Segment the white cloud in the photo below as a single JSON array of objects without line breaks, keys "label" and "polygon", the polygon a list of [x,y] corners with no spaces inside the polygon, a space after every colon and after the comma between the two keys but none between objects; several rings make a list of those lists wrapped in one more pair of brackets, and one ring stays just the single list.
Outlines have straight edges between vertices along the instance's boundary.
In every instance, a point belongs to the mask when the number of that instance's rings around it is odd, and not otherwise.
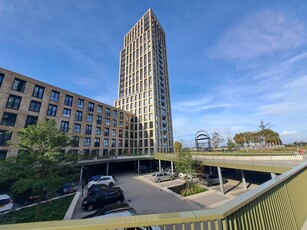
[{"label": "white cloud", "polygon": [[279,104],[263,105],[258,108],[258,113],[261,114],[277,114],[292,113],[290,114],[301,112],[306,112],[307,110],[307,105],[293,104],[289,104],[283,103],[285,104]]},{"label": "white cloud", "polygon": [[295,131],[286,131],[286,130],[278,134],[281,136],[292,136],[297,134],[297,132]]},{"label": "white cloud", "polygon": [[307,42],[306,37],[307,31],[303,24],[294,18],[288,16],[281,12],[277,12],[270,10],[261,10],[248,18],[238,25],[226,32],[226,33],[220,40],[213,50],[214,56],[235,59],[247,59],[256,58],[260,56],[270,55],[279,51],[283,51],[299,47]]}]

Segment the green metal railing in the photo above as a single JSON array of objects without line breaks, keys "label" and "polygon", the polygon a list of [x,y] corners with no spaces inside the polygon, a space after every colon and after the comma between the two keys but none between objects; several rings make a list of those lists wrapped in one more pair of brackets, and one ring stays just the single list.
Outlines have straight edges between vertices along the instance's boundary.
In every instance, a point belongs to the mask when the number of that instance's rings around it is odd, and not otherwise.
[{"label": "green metal railing", "polygon": [[210,229],[214,230],[221,229],[225,230],[240,229],[238,230],[251,229],[259,230],[266,229],[301,229],[307,217],[307,162],[304,162],[275,178],[215,209],[185,212],[169,213],[112,218],[102,218],[82,220],[58,221],[21,224],[7,225],[0,225],[0,229],[53,229],[62,230],[67,229],[90,230],[88,229],[97,230],[129,228],[134,228],[142,226],[158,226],[162,229],[183,229],[201,230]]}]

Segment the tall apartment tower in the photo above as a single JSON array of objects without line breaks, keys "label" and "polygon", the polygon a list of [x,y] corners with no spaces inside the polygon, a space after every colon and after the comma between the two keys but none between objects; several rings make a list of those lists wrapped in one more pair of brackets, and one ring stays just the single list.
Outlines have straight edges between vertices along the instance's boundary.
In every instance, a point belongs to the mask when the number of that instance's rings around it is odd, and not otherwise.
[{"label": "tall apartment tower", "polygon": [[163,29],[151,9],[149,9],[124,37],[124,47],[120,54],[120,64],[118,94],[118,98],[114,103],[115,107],[128,111],[136,115],[136,119],[134,131],[129,134],[134,137],[134,143],[129,143],[136,154],[161,152],[165,153],[169,152],[173,152],[173,134],[168,73],[165,34]]}]

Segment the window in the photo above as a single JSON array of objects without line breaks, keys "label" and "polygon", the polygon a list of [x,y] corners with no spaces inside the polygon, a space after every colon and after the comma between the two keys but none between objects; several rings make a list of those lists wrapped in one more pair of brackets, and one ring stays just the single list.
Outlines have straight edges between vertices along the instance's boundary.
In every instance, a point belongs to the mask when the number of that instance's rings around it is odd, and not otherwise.
[{"label": "window", "polygon": [[94,148],[95,147],[100,147],[100,138],[95,138]]},{"label": "window", "polygon": [[51,92],[50,99],[52,101],[58,102],[59,101],[59,97],[60,93],[56,91],[52,90]]},{"label": "window", "polygon": [[[0,150],[0,160],[5,160],[7,155],[7,150]],[[1,85],[0,84],[0,86],[1,86]]]},{"label": "window", "polygon": [[103,124],[102,123],[102,116],[97,116],[96,124],[99,125]]},{"label": "window", "polygon": [[34,101],[32,100],[30,103],[29,107],[29,111],[38,112],[40,111],[41,103],[42,102]]},{"label": "window", "polygon": [[21,97],[13,95],[10,95],[6,105],[6,108],[18,110],[20,106],[21,101]]},{"label": "window", "polygon": [[88,110],[89,112],[93,112],[94,110],[94,103],[89,102],[88,105]]},{"label": "window", "polygon": [[28,115],[26,119],[25,126],[25,128],[31,125],[36,125],[38,120],[38,117],[36,116]]},{"label": "window", "polygon": [[64,108],[63,111],[63,117],[65,117],[69,118],[71,115],[71,110],[66,108]]},{"label": "window", "polygon": [[79,124],[75,123],[74,126],[74,132],[80,133],[81,131],[81,124]]},{"label": "window", "polygon": [[113,120],[112,125],[112,126],[116,128],[117,126],[117,120]]},{"label": "window", "polygon": [[87,116],[87,120],[85,121],[89,122],[93,122],[93,115],[92,114],[88,114]]},{"label": "window", "polygon": [[91,139],[89,137],[85,137],[84,140],[84,146],[90,146]]},{"label": "window", "polygon": [[92,133],[92,126],[90,125],[86,125],[85,135],[86,134],[87,135],[91,135]]},{"label": "window", "polygon": [[110,124],[110,119],[106,118],[105,121],[105,125],[109,126]]},{"label": "window", "polygon": [[81,111],[76,111],[76,113],[75,120],[78,121],[82,121],[83,112]]},{"label": "window", "polygon": [[7,143],[11,138],[12,133],[4,130],[0,130],[0,146],[6,146]]},{"label": "window", "polygon": [[69,128],[69,122],[65,121],[62,121],[61,124],[60,131],[64,132],[68,132]]},{"label": "window", "polygon": [[83,108],[84,106],[84,100],[80,99],[78,99],[78,102],[77,107],[79,108]]},{"label": "window", "polygon": [[80,138],[76,136],[73,136],[72,139],[71,146],[74,147],[79,147],[79,144]]},{"label": "window", "polygon": [[108,147],[109,145],[109,140],[105,138],[104,141],[103,145],[104,147]]},{"label": "window", "polygon": [[106,108],[106,116],[110,116],[110,108]]},{"label": "window", "polygon": [[48,106],[47,115],[50,116],[56,116],[57,106],[55,105],[49,104]]},{"label": "window", "polygon": [[123,127],[123,122],[121,120],[119,123],[119,127],[123,128],[121,127]]},{"label": "window", "polygon": [[98,106],[98,113],[102,113],[103,111],[103,107],[99,105]]},{"label": "window", "polygon": [[44,90],[46,88],[36,85],[35,85],[32,96],[35,97],[39,98],[43,98]]},{"label": "window", "polygon": [[114,129],[112,129],[112,137],[116,137],[116,130]]},{"label": "window", "polygon": [[1,73],[0,74],[0,87],[1,87],[5,74]]},{"label": "window", "polygon": [[113,118],[117,118],[117,111],[115,109],[113,112]]},{"label": "window", "polygon": [[112,139],[112,147],[116,147],[116,140],[114,139]]},{"label": "window", "polygon": [[96,135],[101,135],[101,128],[100,127],[96,127]]},{"label": "window", "polygon": [[3,125],[10,126],[14,126],[16,121],[17,115],[17,114],[5,112],[4,113],[0,124]]},{"label": "window", "polygon": [[12,90],[22,92],[24,92],[25,87],[26,83],[27,82],[16,78],[13,83],[12,88]]},{"label": "window", "polygon": [[64,105],[71,106],[72,106],[73,101],[73,97],[69,95],[66,95],[64,103]]},{"label": "window", "polygon": [[121,139],[119,139],[118,142],[118,147],[122,147],[123,145],[123,143]]},{"label": "window", "polygon": [[119,138],[122,138],[123,136],[123,130],[119,130]]},{"label": "window", "polygon": [[123,120],[123,112],[120,112],[120,119]]},{"label": "window", "polygon": [[109,128],[105,128],[104,131],[104,136],[109,136]]}]

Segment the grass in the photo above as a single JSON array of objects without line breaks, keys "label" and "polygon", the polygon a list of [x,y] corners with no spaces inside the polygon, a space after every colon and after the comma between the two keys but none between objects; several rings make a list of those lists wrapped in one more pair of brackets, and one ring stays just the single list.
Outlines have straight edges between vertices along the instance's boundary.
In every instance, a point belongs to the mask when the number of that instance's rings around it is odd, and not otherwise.
[{"label": "grass", "polygon": [[200,193],[207,191],[208,191],[208,189],[201,187],[195,184],[190,184],[190,187],[188,188],[186,183],[178,186],[167,188],[174,192],[184,197]]},{"label": "grass", "polygon": [[12,211],[6,214],[0,215],[0,223],[3,224],[11,224],[24,223],[33,222],[48,221],[63,220],[64,217],[71,203],[74,196],[74,194],[71,195],[44,203],[41,205],[41,209],[39,211],[37,205],[32,206],[15,211]]}]

